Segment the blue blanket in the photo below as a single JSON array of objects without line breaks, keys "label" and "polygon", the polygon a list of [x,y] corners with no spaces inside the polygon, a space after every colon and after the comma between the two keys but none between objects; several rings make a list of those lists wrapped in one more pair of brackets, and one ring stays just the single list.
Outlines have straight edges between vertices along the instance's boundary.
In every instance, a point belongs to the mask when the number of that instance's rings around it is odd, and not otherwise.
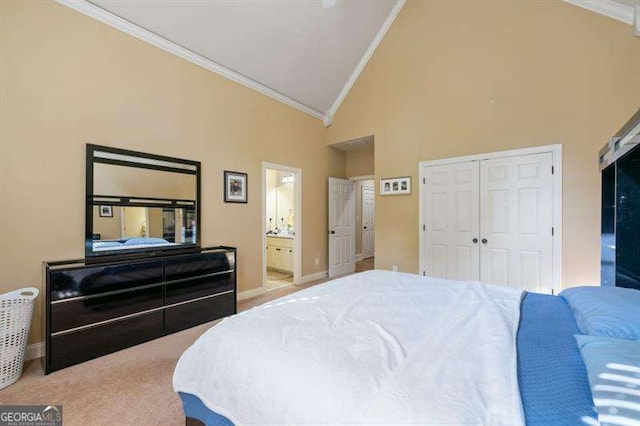
[{"label": "blue blanket", "polygon": [[[568,425],[595,424],[597,416],[594,409],[586,372],[574,336],[580,333],[570,308],[560,297],[529,293],[524,296],[521,308],[521,318],[517,337],[518,371],[519,386],[527,425],[561,426]],[[208,409],[195,395],[180,393],[185,416],[197,419],[209,426],[234,426],[227,418]]]}]

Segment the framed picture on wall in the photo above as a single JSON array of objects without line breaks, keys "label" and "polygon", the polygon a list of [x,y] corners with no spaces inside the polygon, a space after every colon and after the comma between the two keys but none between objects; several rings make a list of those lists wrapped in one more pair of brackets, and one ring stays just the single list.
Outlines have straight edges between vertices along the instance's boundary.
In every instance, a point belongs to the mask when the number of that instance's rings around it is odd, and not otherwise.
[{"label": "framed picture on wall", "polygon": [[228,171],[224,170],[224,202],[243,203],[247,203],[247,173]]},{"label": "framed picture on wall", "polygon": [[112,206],[99,205],[99,217],[113,217],[113,210]]},{"label": "framed picture on wall", "polygon": [[389,178],[380,180],[380,195],[384,196],[389,195],[404,195],[411,194],[411,177],[399,177],[397,178]]}]

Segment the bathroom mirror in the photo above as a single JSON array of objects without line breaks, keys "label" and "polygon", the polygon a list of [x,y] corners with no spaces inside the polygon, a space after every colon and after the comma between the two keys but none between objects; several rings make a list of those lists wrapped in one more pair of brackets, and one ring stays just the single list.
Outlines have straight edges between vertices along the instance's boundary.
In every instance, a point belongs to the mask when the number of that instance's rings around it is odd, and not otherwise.
[{"label": "bathroom mirror", "polygon": [[87,186],[85,251],[86,257],[108,256],[199,246],[199,234],[200,212],[199,206],[200,184],[200,162],[87,144]]},{"label": "bathroom mirror", "polygon": [[267,169],[266,174],[266,226],[267,234],[289,235],[293,235],[294,223],[294,177],[293,173],[271,169]]}]

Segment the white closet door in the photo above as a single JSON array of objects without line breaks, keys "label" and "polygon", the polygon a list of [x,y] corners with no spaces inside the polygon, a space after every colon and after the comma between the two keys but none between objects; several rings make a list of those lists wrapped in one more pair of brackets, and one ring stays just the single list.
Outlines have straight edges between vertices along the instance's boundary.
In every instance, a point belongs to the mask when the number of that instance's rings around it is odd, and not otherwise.
[{"label": "white closet door", "polygon": [[470,280],[476,281],[480,279],[479,242],[479,166],[477,161],[437,166],[424,166],[423,171],[424,182],[423,212],[424,220],[423,237],[425,275],[429,276],[463,281]]},{"label": "white closet door", "polygon": [[363,258],[369,258],[374,256],[375,238],[375,192],[373,188],[366,187],[362,187],[362,250]]},{"label": "white closet door", "polygon": [[329,277],[355,272],[355,204],[354,181],[330,177],[328,186],[329,208],[328,216],[329,222]]},{"label": "white closet door", "polygon": [[552,153],[537,154],[486,160],[481,162],[480,196],[481,204],[481,279],[483,283],[513,286],[536,292],[550,293],[553,286],[552,187]]}]

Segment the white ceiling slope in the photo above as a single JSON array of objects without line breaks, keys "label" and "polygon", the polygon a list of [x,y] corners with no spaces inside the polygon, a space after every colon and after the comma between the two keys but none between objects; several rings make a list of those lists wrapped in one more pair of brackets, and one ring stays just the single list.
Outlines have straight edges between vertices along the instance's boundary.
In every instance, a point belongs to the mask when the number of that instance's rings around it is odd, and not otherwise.
[{"label": "white ceiling slope", "polygon": [[[56,0],[56,1],[196,64],[320,119],[328,126],[332,118],[407,0],[144,0]],[[563,0],[572,4],[629,24],[633,21],[635,0]]]},{"label": "white ceiling slope", "polygon": [[323,120],[328,125],[334,113],[404,4],[406,0],[337,0],[332,7],[323,7],[334,3],[320,0],[192,0],[174,1],[158,0],[136,1],[108,0],[57,0],[61,3],[249,87]]},{"label": "white ceiling slope", "polygon": [[633,23],[634,7],[636,0],[563,0],[566,2],[603,15],[631,25]]}]

